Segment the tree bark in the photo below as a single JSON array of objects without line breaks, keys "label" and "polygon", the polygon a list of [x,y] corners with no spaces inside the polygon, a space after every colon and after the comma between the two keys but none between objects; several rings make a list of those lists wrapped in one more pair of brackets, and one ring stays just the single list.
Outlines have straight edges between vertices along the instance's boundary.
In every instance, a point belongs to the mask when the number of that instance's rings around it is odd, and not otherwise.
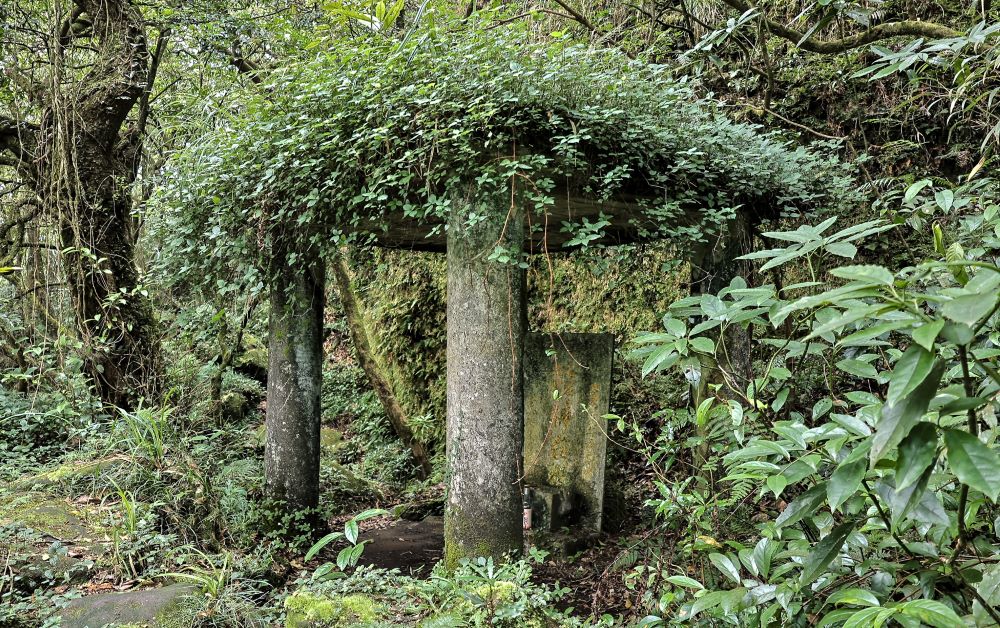
[{"label": "tree bark", "polygon": [[425,479],[432,473],[432,466],[425,447],[414,435],[408,424],[405,412],[393,392],[378,363],[371,346],[362,310],[353,290],[346,261],[341,255],[336,255],[332,263],[332,269],[338,294],[344,311],[352,341],[360,364],[380,400],[395,434],[410,448],[413,457],[418,466],[420,479]]},{"label": "tree bark", "polygon": [[[15,156],[19,173],[33,184],[39,200],[59,226],[64,266],[77,324],[88,350],[87,361],[97,394],[105,403],[131,410],[141,398],[158,398],[159,346],[151,303],[143,293],[134,257],[138,233],[132,218],[131,188],[136,179],[141,150],[141,134],[135,129],[125,129],[127,117],[148,87],[150,59],[142,13],[127,0],[77,0],[74,18],[85,14],[92,26],[95,56],[87,75],[58,94],[49,93],[40,125],[21,125],[17,136],[3,131],[1,146]],[[72,37],[64,33],[58,39],[59,62],[63,48],[72,44]]]},{"label": "tree bark", "polygon": [[276,506],[287,514],[306,513],[306,523],[314,524],[319,500],[321,393],[323,349],[324,275],[322,264],[317,260],[302,260],[296,265],[286,265],[284,255],[277,255],[270,292],[269,354],[265,432],[265,496]]},{"label": "tree bark", "polygon": [[[752,265],[749,261],[735,259],[752,251],[753,232],[751,218],[747,212],[738,211],[734,220],[727,224],[724,231],[691,261],[691,294],[716,294],[728,286],[737,275],[751,282]],[[708,397],[710,384],[720,385],[720,394],[725,398],[739,398],[752,377],[751,339],[748,331],[737,325],[729,325],[725,332],[715,336],[716,358],[705,356],[700,357],[700,376],[693,386],[692,400],[695,410]],[[709,454],[709,443],[703,442],[695,451],[695,466],[700,469],[707,463]],[[708,426],[699,424],[697,428],[697,436],[704,438],[708,437]],[[709,475],[704,478],[711,485],[713,478]]]},{"label": "tree bark", "polygon": [[454,198],[448,227],[447,382],[447,476],[448,490],[445,509],[445,564],[454,569],[461,559],[485,556],[502,559],[523,550],[520,484],[523,432],[522,358],[525,328],[524,271],[516,265],[488,260],[497,245],[507,248],[516,259],[522,248],[523,222],[518,214],[509,217],[495,206],[476,207],[482,219],[474,225],[466,224],[472,204],[468,198]]}]

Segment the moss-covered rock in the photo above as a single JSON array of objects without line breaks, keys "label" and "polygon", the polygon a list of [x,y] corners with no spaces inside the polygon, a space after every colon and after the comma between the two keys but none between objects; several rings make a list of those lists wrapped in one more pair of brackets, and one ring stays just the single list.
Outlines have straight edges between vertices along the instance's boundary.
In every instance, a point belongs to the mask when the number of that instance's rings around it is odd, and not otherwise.
[{"label": "moss-covered rock", "polygon": [[178,628],[190,626],[197,612],[197,604],[191,604],[192,598],[198,594],[197,588],[187,584],[173,584],[159,588],[118,593],[91,595],[71,601],[59,615],[62,628],[100,628],[107,625],[121,626],[125,625],[155,628]]},{"label": "moss-covered rock", "polygon": [[369,597],[357,594],[328,597],[319,595],[306,591],[299,591],[286,599],[286,628],[333,628],[371,625],[377,622],[384,609]]},{"label": "moss-covered rock", "polygon": [[71,482],[78,479],[96,476],[115,464],[121,462],[120,458],[111,457],[95,460],[70,462],[63,464],[44,472],[23,478],[14,483],[15,490],[23,490],[38,487],[51,486]]},{"label": "moss-covered rock", "polygon": [[95,517],[87,509],[41,493],[26,493],[4,501],[0,506],[0,525],[18,525],[35,530],[47,536],[64,542],[91,543],[101,536],[100,531],[89,521]]}]

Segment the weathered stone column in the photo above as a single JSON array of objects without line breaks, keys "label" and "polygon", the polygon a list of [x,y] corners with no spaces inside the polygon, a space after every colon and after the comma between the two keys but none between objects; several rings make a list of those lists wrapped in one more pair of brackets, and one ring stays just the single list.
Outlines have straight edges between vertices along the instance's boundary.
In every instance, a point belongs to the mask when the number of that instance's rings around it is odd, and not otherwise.
[{"label": "weathered stone column", "polygon": [[[447,309],[447,476],[448,490],[445,512],[445,562],[452,569],[464,558],[491,556],[496,559],[522,551],[523,538],[519,481],[522,450],[522,358],[525,327],[524,271],[516,265],[523,243],[523,222],[519,215],[508,219],[507,212],[494,205],[475,208],[479,221],[469,226],[470,200],[456,198],[450,215],[447,239],[448,268]],[[498,245],[512,251],[515,264],[488,260]]]},{"label": "weathered stone column", "polygon": [[270,291],[269,352],[266,419],[265,464],[265,492],[268,499],[283,504],[288,514],[318,507],[320,463],[320,425],[323,346],[324,270],[320,261],[301,259],[300,265],[291,266],[282,262],[275,270]]}]

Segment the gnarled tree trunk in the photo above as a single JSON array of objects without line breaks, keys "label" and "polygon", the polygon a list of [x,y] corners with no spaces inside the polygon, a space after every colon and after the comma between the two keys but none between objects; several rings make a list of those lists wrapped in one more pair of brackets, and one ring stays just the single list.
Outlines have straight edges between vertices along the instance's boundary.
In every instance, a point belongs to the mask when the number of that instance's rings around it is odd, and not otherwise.
[{"label": "gnarled tree trunk", "polygon": [[[37,85],[44,108],[39,123],[0,123],[0,150],[9,154],[4,163],[13,166],[24,180],[31,183],[40,206],[58,224],[69,291],[77,323],[87,350],[87,362],[98,394],[105,403],[129,409],[142,397],[155,398],[158,392],[159,350],[151,304],[141,287],[134,256],[138,233],[132,218],[131,188],[136,180],[147,101],[154,74],[142,14],[129,0],[75,0],[73,12],[67,15],[59,33],[52,34],[53,56],[47,60],[60,77],[73,75],[67,53],[77,37],[88,37],[87,47],[93,51],[93,61],[86,76],[76,82],[61,81],[57,92],[47,83]],[[140,106],[135,125],[125,123],[138,102]]]},{"label": "gnarled tree trunk", "polygon": [[488,259],[498,244],[517,254],[522,250],[523,223],[519,215],[508,218],[495,207],[480,208],[481,220],[472,226],[466,223],[472,205],[469,198],[455,198],[448,228],[447,347],[447,459],[448,491],[445,510],[445,563],[452,569],[463,558],[491,556],[498,560],[523,549],[520,487],[523,427],[522,357],[525,328],[524,271],[517,266]]}]

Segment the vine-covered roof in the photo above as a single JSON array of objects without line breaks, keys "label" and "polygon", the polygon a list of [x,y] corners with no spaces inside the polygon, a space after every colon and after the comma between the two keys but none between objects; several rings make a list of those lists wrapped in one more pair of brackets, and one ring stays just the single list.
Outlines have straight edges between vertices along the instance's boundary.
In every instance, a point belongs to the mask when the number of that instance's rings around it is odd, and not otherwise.
[{"label": "vine-covered roof", "polygon": [[197,252],[199,258],[266,252],[268,240],[279,234],[298,248],[325,248],[337,233],[367,234],[381,245],[433,250],[444,248],[444,224],[452,201],[471,190],[480,201],[472,211],[506,211],[514,204],[525,209],[535,252],[547,227],[549,251],[586,242],[617,243],[664,237],[689,242],[717,228],[740,206],[768,215],[841,206],[851,195],[850,173],[828,150],[813,151],[754,125],[734,123],[715,102],[696,98],[687,83],[670,77],[666,68],[635,62],[615,52],[562,43],[530,43],[515,31],[447,36],[413,36],[405,42],[353,41],[275,73],[261,96],[230,124],[191,148],[173,165],[168,198],[175,214],[176,236],[190,243],[216,242]]}]

